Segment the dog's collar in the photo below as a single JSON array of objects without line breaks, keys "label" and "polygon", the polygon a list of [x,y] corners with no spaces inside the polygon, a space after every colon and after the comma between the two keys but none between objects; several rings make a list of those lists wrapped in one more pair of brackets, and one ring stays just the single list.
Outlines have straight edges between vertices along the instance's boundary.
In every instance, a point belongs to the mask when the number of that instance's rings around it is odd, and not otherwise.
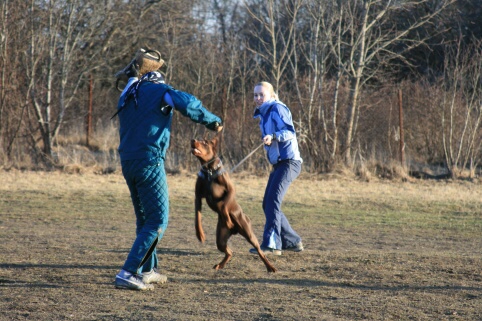
[{"label": "dog's collar", "polygon": [[[224,173],[225,171],[221,159],[218,157],[214,157],[214,158],[201,166],[201,170],[199,171],[198,176],[204,179],[206,179],[210,181],[213,180]],[[208,168],[207,165],[208,165],[216,161],[216,160],[220,160],[219,161],[213,168]]]},{"label": "dog's collar", "polygon": [[[207,163],[202,164],[201,168],[203,168],[208,169],[208,165],[216,161],[216,159],[219,159],[221,164],[221,159],[216,156],[214,157],[209,161],[205,162]],[[221,165],[222,167],[222,164]]]}]

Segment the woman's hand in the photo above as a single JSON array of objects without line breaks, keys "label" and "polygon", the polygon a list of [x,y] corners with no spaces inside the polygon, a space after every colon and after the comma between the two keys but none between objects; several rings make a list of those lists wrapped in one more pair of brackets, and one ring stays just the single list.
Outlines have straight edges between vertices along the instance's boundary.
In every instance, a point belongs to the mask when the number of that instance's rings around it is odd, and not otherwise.
[{"label": "woman's hand", "polygon": [[267,135],[263,137],[263,142],[264,144],[269,146],[270,145],[271,145],[273,138],[273,136],[271,135]]}]

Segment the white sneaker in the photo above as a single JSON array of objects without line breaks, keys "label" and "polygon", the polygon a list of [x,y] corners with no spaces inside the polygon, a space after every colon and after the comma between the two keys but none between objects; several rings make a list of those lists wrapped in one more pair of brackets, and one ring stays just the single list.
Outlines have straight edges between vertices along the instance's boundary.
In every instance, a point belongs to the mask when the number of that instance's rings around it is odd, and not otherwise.
[{"label": "white sneaker", "polygon": [[282,250],[288,251],[299,252],[300,252],[304,250],[304,246],[303,246],[302,242],[300,242],[298,243],[292,247],[289,247]]},{"label": "white sneaker", "polygon": [[116,276],[115,283],[116,288],[136,290],[143,291],[153,290],[154,286],[150,284],[147,284],[142,281],[142,276],[133,274],[125,270],[121,270]]},{"label": "white sneaker", "polygon": [[167,282],[167,276],[165,275],[160,274],[156,268],[155,268],[149,272],[146,272],[142,273],[142,281],[146,284],[150,284],[155,283],[162,284]]}]

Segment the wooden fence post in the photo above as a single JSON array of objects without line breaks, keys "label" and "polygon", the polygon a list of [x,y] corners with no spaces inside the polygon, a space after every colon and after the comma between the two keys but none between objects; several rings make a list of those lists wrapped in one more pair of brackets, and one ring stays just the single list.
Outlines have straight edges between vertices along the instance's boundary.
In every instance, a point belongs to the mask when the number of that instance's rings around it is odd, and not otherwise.
[{"label": "wooden fence post", "polygon": [[90,76],[89,85],[89,96],[88,111],[86,119],[86,144],[88,148],[90,145],[90,140],[92,133],[92,121],[93,101],[93,76],[91,72]]},{"label": "wooden fence post", "polygon": [[405,148],[404,139],[403,114],[402,95],[402,91],[400,88],[398,93],[399,107],[399,126],[400,144],[399,149],[400,147],[400,160],[402,167],[405,166],[405,156],[404,152]]}]

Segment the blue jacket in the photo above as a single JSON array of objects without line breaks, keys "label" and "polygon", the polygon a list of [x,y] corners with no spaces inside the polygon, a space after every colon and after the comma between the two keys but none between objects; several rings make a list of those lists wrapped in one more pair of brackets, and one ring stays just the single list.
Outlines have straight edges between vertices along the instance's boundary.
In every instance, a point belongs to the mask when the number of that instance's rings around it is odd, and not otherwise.
[{"label": "blue jacket", "polygon": [[266,145],[264,146],[269,162],[273,165],[283,160],[297,160],[303,162],[300,154],[294,126],[291,113],[288,107],[281,102],[274,100],[269,100],[254,110],[254,118],[259,118],[260,120],[259,126],[260,126],[262,137],[269,135],[273,135],[274,138],[270,146]]},{"label": "blue jacket", "polygon": [[172,108],[168,106],[163,108],[167,104],[162,100],[167,91],[172,99],[173,107],[183,115],[189,118],[193,121],[204,125],[208,128],[214,130],[216,123],[221,124],[221,119],[207,110],[197,98],[187,93],[175,89],[165,84],[146,81],[140,84],[137,93],[137,107],[132,96],[128,98],[124,107],[122,107],[126,98],[126,93],[122,94],[118,103],[118,114],[120,122],[120,144],[118,150],[120,155],[121,161],[128,160],[160,157],[164,159],[170,142],[170,132],[173,113]]}]

